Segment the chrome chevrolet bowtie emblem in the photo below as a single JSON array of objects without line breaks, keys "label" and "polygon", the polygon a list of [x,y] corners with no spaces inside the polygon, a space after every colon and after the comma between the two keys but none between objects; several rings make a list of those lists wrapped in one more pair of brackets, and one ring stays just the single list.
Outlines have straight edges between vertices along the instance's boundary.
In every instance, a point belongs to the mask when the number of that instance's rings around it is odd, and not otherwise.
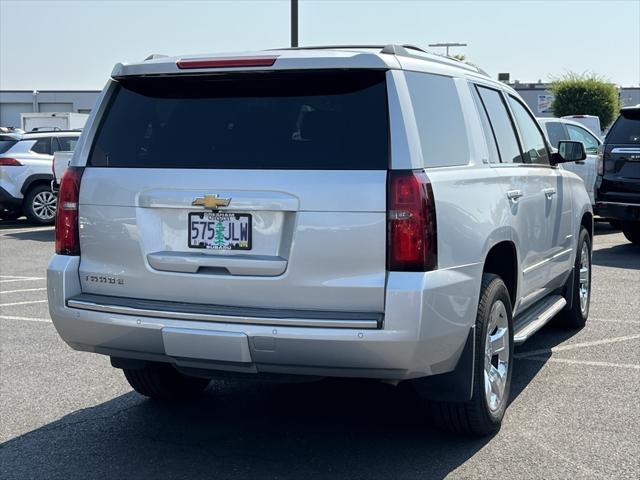
[{"label": "chrome chevrolet bowtie emblem", "polygon": [[201,206],[206,208],[215,210],[221,207],[226,207],[230,204],[231,198],[219,198],[218,195],[212,194],[207,194],[202,197],[197,197],[192,203],[193,206]]}]

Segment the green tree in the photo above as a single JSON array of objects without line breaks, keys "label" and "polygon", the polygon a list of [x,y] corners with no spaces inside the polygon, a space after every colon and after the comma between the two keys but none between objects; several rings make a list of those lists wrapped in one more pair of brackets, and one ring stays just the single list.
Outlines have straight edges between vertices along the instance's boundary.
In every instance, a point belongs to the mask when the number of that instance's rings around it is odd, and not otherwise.
[{"label": "green tree", "polygon": [[603,129],[610,125],[616,116],[620,107],[617,87],[596,74],[582,74],[570,73],[562,77],[553,80],[550,89],[554,97],[552,108],[555,116],[560,117],[567,115],[582,114],[598,116]]},{"label": "green tree", "polygon": [[216,222],[215,230],[214,245],[218,247],[224,247],[225,243],[224,233],[225,229],[225,228],[224,224],[220,221]]}]

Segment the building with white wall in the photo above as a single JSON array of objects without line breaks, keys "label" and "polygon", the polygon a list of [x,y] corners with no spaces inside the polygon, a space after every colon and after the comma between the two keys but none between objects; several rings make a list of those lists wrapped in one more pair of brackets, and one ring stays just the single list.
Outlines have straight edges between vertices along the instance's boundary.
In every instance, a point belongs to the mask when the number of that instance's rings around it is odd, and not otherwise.
[{"label": "building with white wall", "polygon": [[46,90],[42,91],[20,90],[0,90],[0,126],[7,127],[20,127],[20,114],[34,112],[66,112],[89,113],[93,107],[100,92],[99,90]]}]

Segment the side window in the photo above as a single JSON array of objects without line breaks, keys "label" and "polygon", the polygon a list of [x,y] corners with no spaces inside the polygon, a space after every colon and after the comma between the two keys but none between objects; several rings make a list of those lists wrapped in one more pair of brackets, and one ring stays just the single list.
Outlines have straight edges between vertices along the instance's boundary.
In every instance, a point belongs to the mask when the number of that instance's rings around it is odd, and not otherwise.
[{"label": "side window", "polygon": [[563,123],[559,122],[545,122],[544,125],[546,129],[549,141],[552,146],[557,148],[558,142],[564,140],[568,140],[569,136],[567,132]]},{"label": "side window", "polygon": [[38,139],[35,143],[31,149],[32,152],[40,154],[51,155],[51,137],[44,137]]},{"label": "side window", "polygon": [[583,143],[587,154],[597,154],[598,146],[598,142],[596,138],[583,128],[573,125],[567,124],[566,127],[568,131],[569,137],[570,140],[579,141]]},{"label": "side window", "polygon": [[549,155],[545,141],[537,123],[523,105],[513,97],[508,97],[517,125],[518,125],[523,145],[525,163],[540,164],[549,164]]},{"label": "side window", "polygon": [[484,134],[488,149],[490,163],[500,163],[500,156],[498,150],[494,131],[488,118],[487,113],[477,90],[472,87],[471,89],[473,98],[481,120]]},{"label": "side window", "polygon": [[469,163],[470,156],[464,115],[454,80],[448,77],[414,72],[406,72],[405,74],[419,134],[423,157],[426,167],[462,165]]},{"label": "side window", "polygon": [[78,141],[79,137],[57,137],[57,139],[59,143],[59,150],[64,151],[74,151],[76,145]]},{"label": "side window", "polygon": [[487,113],[497,142],[501,160],[504,163],[517,163],[521,162],[521,154],[516,135],[507,109],[500,91],[478,86],[478,91]]}]

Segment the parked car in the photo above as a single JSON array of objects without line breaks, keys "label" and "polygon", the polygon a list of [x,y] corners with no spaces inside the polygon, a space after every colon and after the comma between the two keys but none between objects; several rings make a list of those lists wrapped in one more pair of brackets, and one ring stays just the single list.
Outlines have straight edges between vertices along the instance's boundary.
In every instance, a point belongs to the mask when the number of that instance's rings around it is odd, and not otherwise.
[{"label": "parked car", "polygon": [[592,133],[596,135],[601,141],[602,137],[602,129],[599,117],[594,115],[569,115],[561,117],[561,118],[566,120],[570,120],[580,124],[588,129]]},{"label": "parked car", "polygon": [[53,192],[57,195],[59,189],[59,185],[61,180],[71,161],[73,155],[73,151],[55,151],[53,157],[53,163],[52,170],[53,178],[51,182],[51,188]]},{"label": "parked car", "polygon": [[595,188],[597,169],[598,148],[602,143],[599,137],[592,131],[575,121],[562,118],[548,118],[537,119],[551,145],[556,145],[563,140],[581,141],[584,145],[587,157],[584,161],[564,164],[561,167],[578,175],[583,181],[592,204],[595,205]]},{"label": "parked car", "polygon": [[[51,189],[53,152],[57,150],[68,150],[73,149],[80,135],[80,131],[54,131],[56,132],[16,134],[7,139],[0,142],[0,197],[0,217],[4,220],[16,219],[24,214],[31,222],[39,224],[52,224],[55,218],[56,198]],[[8,135],[1,135],[0,138],[6,138]]]},{"label": "parked car", "polygon": [[633,107],[622,108],[619,116],[609,130],[600,151],[598,164],[596,213],[599,215],[620,223],[623,232],[627,239],[633,243],[640,244],[640,104]]},{"label": "parked car", "polygon": [[[487,434],[499,428],[510,397],[514,345],[522,343],[557,314],[569,328],[583,327],[589,312],[593,215],[583,181],[555,165],[586,158],[582,142],[561,141],[553,154],[535,118],[515,91],[471,66],[410,47],[391,45],[384,47],[337,47],[288,49],[233,56],[162,58],[116,67],[87,125],[82,142],[61,182],[56,227],[56,252],[48,267],[49,312],[61,337],[75,349],[108,355],[138,393],[157,399],[183,398],[199,393],[218,375],[282,375],[360,377],[407,382],[441,426],[460,433]],[[189,130],[188,141],[175,141],[175,132]]]}]

